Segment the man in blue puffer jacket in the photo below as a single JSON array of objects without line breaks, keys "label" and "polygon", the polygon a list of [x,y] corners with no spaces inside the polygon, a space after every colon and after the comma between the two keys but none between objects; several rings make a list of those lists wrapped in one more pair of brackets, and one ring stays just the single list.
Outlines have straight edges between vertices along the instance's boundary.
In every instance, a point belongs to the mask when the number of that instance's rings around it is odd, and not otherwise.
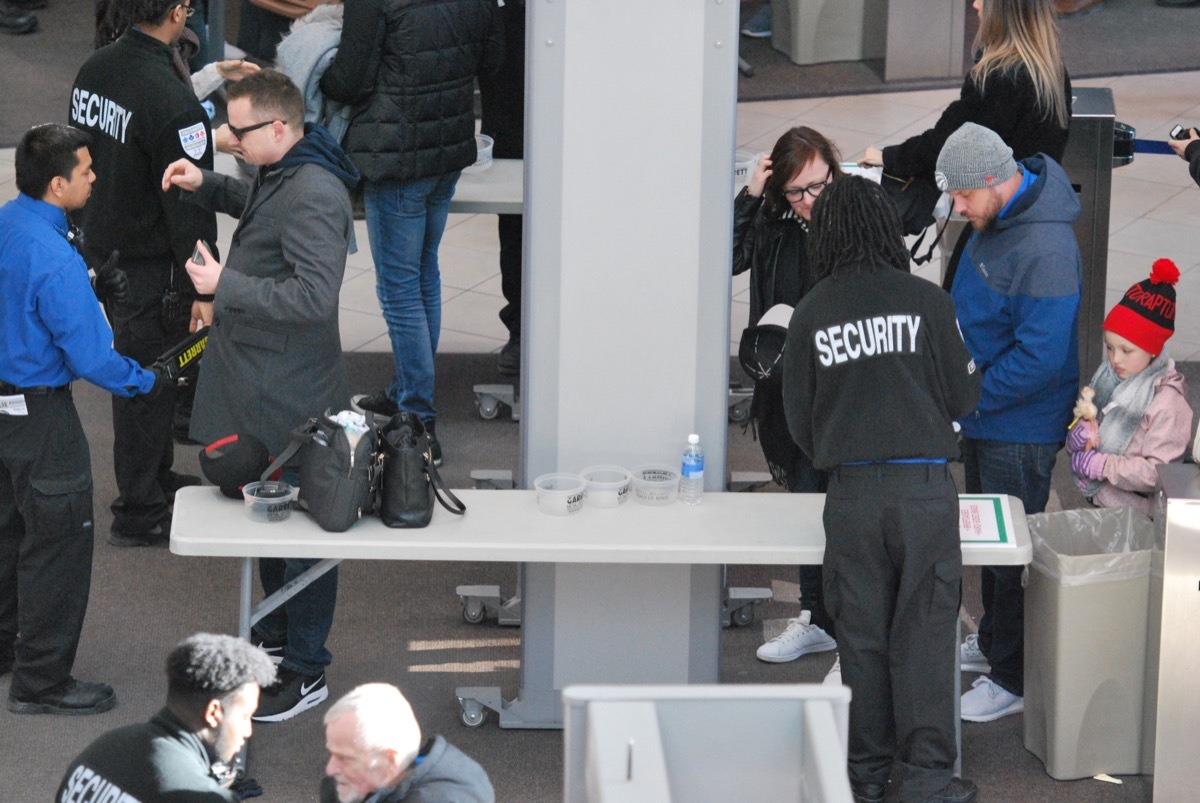
[{"label": "man in blue puffer jacket", "polygon": [[[1044,153],[1015,163],[1011,149],[991,130],[968,122],[949,137],[939,155],[935,176],[939,187],[953,196],[954,210],[968,219],[974,229],[951,290],[964,339],[984,378],[981,399],[976,411],[960,420],[967,493],[1003,493],[1021,498],[1027,513],[1043,512],[1048,499],[1052,470],[1068,425],[1079,381],[1077,326],[1082,277],[1081,257],[1071,225],[1082,210],[1063,168]],[[977,638],[970,636],[961,649],[962,668],[975,672],[991,668],[991,674],[980,677],[962,699],[962,719],[986,722],[1023,711],[1023,610],[1022,567],[983,567],[981,581],[984,613]]]}]

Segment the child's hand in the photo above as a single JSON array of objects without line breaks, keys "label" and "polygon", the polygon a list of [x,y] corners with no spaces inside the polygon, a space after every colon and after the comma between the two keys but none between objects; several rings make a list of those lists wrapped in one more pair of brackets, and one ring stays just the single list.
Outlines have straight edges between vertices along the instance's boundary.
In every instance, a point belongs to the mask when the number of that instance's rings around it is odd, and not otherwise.
[{"label": "child's hand", "polygon": [[1108,458],[1108,454],[1094,450],[1088,451],[1076,451],[1071,458],[1071,466],[1073,473],[1082,479],[1087,479],[1099,481],[1103,480],[1103,471]]},{"label": "child's hand", "polygon": [[1072,453],[1076,453],[1094,449],[1098,443],[1098,428],[1095,421],[1080,419],[1070,431],[1066,440],[1066,448]]}]

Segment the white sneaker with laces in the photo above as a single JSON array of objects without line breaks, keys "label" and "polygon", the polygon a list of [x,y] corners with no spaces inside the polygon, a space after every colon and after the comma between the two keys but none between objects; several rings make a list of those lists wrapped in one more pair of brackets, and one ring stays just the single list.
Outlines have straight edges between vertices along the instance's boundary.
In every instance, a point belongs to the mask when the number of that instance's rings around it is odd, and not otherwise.
[{"label": "white sneaker with laces", "polygon": [[822,682],[823,685],[837,686],[842,685],[842,679],[840,665],[840,655],[835,655],[835,662],[826,675]]},{"label": "white sneaker with laces", "polygon": [[777,663],[790,662],[806,654],[827,651],[836,649],[836,641],[821,628],[811,624],[811,611],[804,610],[799,617],[789,619],[787,627],[784,632],[760,646],[756,654],[759,659],[766,662]]},{"label": "white sneaker with laces", "polygon": [[967,636],[960,646],[960,666],[962,671],[988,673],[991,669],[989,663],[979,647],[977,634],[972,634]]},{"label": "white sneaker with laces", "polygon": [[1023,712],[1023,698],[1005,690],[996,684],[987,676],[982,676],[974,681],[972,688],[961,697],[961,718],[966,721],[977,722],[990,722],[1006,716]]}]

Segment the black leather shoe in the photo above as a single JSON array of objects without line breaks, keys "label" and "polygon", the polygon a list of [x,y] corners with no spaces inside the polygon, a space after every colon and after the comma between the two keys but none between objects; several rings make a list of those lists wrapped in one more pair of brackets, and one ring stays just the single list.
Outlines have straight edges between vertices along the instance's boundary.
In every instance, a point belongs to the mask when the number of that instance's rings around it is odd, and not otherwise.
[{"label": "black leather shoe", "polygon": [[976,784],[972,781],[960,778],[953,778],[948,784],[929,798],[930,803],[972,803],[976,801],[978,792]]},{"label": "black leather shoe", "polygon": [[170,519],[165,522],[145,531],[129,533],[111,530],[108,536],[108,543],[114,546],[126,548],[165,545],[169,542]]},{"label": "black leather shoe", "polygon": [[857,782],[851,781],[851,789],[855,803],[881,803],[884,801],[886,788],[884,784],[868,782]]},{"label": "black leather shoe", "polygon": [[114,690],[106,684],[81,681],[70,677],[68,680],[31,699],[22,699],[10,695],[7,704],[8,711],[19,714],[87,715],[101,713],[112,709],[117,704]]},{"label": "black leather shoe", "polygon": [[497,372],[502,375],[509,376],[517,376],[520,372],[520,359],[521,341],[519,336],[511,337],[501,349],[497,358]]},{"label": "black leather shoe", "polygon": [[7,0],[0,0],[0,32],[16,35],[24,34],[33,32],[38,27],[38,19],[36,15],[10,4]]}]

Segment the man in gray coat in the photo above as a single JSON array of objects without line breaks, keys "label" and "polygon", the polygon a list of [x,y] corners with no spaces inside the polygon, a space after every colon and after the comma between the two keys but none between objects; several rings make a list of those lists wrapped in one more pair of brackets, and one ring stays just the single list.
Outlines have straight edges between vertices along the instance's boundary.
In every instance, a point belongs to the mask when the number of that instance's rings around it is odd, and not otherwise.
[{"label": "man in gray coat", "polygon": [[[260,168],[254,184],[199,168],[185,159],[172,163],[163,174],[163,190],[178,186],[192,202],[239,217],[225,264],[219,263],[204,243],[197,243],[198,258],[185,265],[200,293],[215,293],[212,330],[200,372],[190,432],[192,438],[205,444],[236,433],[255,435],[277,456],[287,445],[292,429],[328,409],[336,412],[350,406],[337,318],[339,295],[353,222],[349,192],[360,176],[333,138],[321,125],[304,123],[302,95],[290,79],[275,70],[262,70],[228,89],[229,130],[245,161]],[[323,669],[333,660],[325,646],[336,602],[337,572],[334,568],[255,625],[255,642],[282,660],[278,683],[264,691],[255,720],[272,722],[288,719],[328,698]],[[266,595],[272,593],[316,563],[312,560],[260,559],[260,577]]]}]

